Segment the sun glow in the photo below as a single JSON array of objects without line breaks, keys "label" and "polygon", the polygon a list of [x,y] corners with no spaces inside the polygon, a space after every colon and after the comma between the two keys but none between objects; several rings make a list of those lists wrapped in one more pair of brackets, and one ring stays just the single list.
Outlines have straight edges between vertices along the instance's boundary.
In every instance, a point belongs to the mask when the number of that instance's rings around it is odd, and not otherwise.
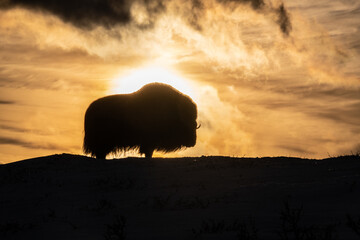
[{"label": "sun glow", "polygon": [[135,69],[131,71],[127,74],[121,75],[115,78],[113,82],[112,86],[110,90],[110,94],[118,94],[131,93],[136,91],[145,85],[154,82],[158,82],[168,84],[172,86],[181,92],[193,98],[194,98],[194,93],[192,85],[190,81],[180,76],[176,71],[166,68],[156,66],[144,67],[146,68]]}]

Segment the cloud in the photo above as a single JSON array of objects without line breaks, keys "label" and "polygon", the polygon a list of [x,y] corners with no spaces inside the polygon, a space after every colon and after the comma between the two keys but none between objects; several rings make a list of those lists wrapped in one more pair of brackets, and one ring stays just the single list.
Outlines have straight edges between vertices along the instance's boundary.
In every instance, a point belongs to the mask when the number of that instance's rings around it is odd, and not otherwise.
[{"label": "cloud", "polygon": [[4,100],[0,100],[0,104],[8,105],[15,104],[15,102],[13,101]]},{"label": "cloud", "polygon": [[95,0],[91,1],[85,0],[79,0],[75,1],[71,0],[54,0],[50,1],[46,0],[2,0],[0,3],[0,7],[7,9],[19,7],[28,9],[50,13],[56,15],[64,21],[72,24],[77,27],[87,29],[91,29],[99,25],[100,25],[106,28],[110,28],[116,25],[120,25],[127,24],[134,21],[134,16],[132,16],[132,7],[137,3],[141,3],[144,8],[144,13],[154,18],[154,15],[159,13],[164,10],[164,3],[160,0],[145,0],[141,1],[121,0]]},{"label": "cloud", "polygon": [[280,148],[292,153],[305,154],[312,155],[316,153],[317,152],[308,151],[307,149],[299,147],[299,146],[283,145],[277,145],[276,147]]},{"label": "cloud", "polygon": [[292,29],[292,25],[291,23],[289,14],[283,3],[280,4],[278,8],[277,8],[265,3],[263,0],[217,0],[218,2],[223,3],[249,4],[255,10],[266,13],[266,11],[269,11],[274,13],[277,14],[277,22],[279,26],[281,31],[286,35],[289,35]]},{"label": "cloud", "polygon": [[[29,83],[35,82],[42,77],[38,74],[46,74],[50,81],[42,81],[42,84],[55,80],[49,72],[55,67],[60,72],[64,69],[55,65],[48,67],[52,60],[39,63],[36,61],[50,57],[54,59],[57,50],[65,50],[70,57],[70,51],[81,52],[115,62],[119,61],[120,57],[124,59],[118,66],[122,66],[132,58],[137,65],[140,59],[144,62],[158,58],[164,58],[166,63],[182,61],[187,58],[192,62],[196,61],[202,64],[209,64],[220,70],[225,69],[236,71],[239,78],[266,72],[264,68],[274,69],[273,65],[278,61],[275,47],[290,39],[284,37],[279,28],[278,19],[290,19],[278,17],[278,4],[271,5],[258,1],[191,0],[153,1],[137,0],[129,1],[131,16],[130,20],[126,22],[111,22],[116,25],[106,25],[102,27],[103,22],[91,19],[88,26],[83,26],[73,22],[64,23],[59,15],[41,14],[50,2],[58,4],[58,0],[46,1],[36,0],[41,3],[42,9],[27,6],[27,10],[19,7],[8,11],[1,11],[0,18],[0,35],[4,34],[8,37],[0,40],[0,45],[5,46],[1,49],[10,59],[23,58],[24,50],[29,56],[38,55],[30,58],[27,65],[21,64],[13,64],[9,65],[7,60],[3,65],[5,70],[0,72],[1,76],[11,83],[23,78],[29,79]],[[8,6],[23,6],[14,4],[23,0],[8,0]],[[18,52],[19,47],[26,48]],[[281,56],[287,53],[283,50]],[[25,4],[31,4],[32,0]]]},{"label": "cloud", "polygon": [[277,10],[278,15],[278,19],[277,21],[279,25],[281,30],[285,35],[289,35],[292,29],[292,25],[290,21],[290,18],[288,12],[284,6],[284,4],[281,4]]},{"label": "cloud", "polygon": [[55,144],[49,144],[51,143],[43,144],[37,144],[22,140],[13,138],[5,137],[0,137],[0,145],[4,145],[6,144],[20,146],[25,148],[36,149],[55,150],[64,150],[64,148]]},{"label": "cloud", "polygon": [[197,156],[209,152],[215,155],[224,155],[241,156],[253,152],[252,143],[253,145],[252,139],[248,132],[243,129],[243,123],[247,121],[246,116],[235,106],[221,100],[217,90],[215,88],[208,85],[201,86],[198,86],[195,102],[197,102],[198,110],[198,123],[202,125],[197,131],[197,143],[195,148],[190,148],[181,153],[182,155]]},{"label": "cloud", "polygon": [[218,2],[227,3],[236,3],[249,4],[251,5],[253,9],[258,9],[262,8],[265,4],[263,0],[217,0]]},{"label": "cloud", "polygon": [[[90,18],[88,27],[76,23],[68,24],[49,14],[39,14],[39,11],[30,11],[18,8],[10,11],[2,11],[0,18],[0,34],[8,37],[0,40],[1,50],[11,58],[23,59],[23,51],[39,57],[28,58],[35,67],[29,67],[23,64],[8,64],[8,60],[0,64],[0,77],[5,79],[1,84],[13,83],[20,79],[28,79],[27,84],[35,82],[42,77],[40,73],[44,74],[50,81],[41,81],[41,84],[63,85],[64,79],[54,79],[52,72],[55,67],[60,72],[64,68],[56,66],[44,68],[51,60],[38,63],[36,59],[45,59],[44,55],[53,58],[54,47],[65,49],[70,57],[70,51],[80,50],[86,54],[117,62],[120,55],[124,60],[117,66],[122,66],[132,58],[137,65],[140,58],[144,62],[165,58],[165,63],[187,61],[211,65],[216,71],[231,71],[236,79],[256,80],[284,70],[288,71],[309,73],[300,80],[309,79],[322,83],[339,84],[350,86],[359,85],[359,78],[352,73],[358,71],[358,55],[343,50],[319,25],[304,19],[295,11],[290,14],[284,4],[274,1],[252,0],[178,0],[166,1],[136,0],[112,1],[104,0],[102,4],[112,7],[113,2],[127,4],[130,17],[127,21],[111,21],[111,24],[102,23],[101,18]],[[49,4],[61,5],[59,1],[26,0],[28,9],[41,9],[46,12]],[[25,0],[6,0],[8,8],[21,5]],[[91,12],[98,1],[91,1],[86,7]],[[41,8],[29,7],[33,2],[37,3],[41,2]],[[20,44],[29,44],[28,48],[18,51]],[[75,18],[76,12],[81,9],[72,9]],[[288,4],[291,10],[297,7]],[[35,44],[40,50],[34,48]]]},{"label": "cloud", "polygon": [[6,125],[0,124],[0,129],[2,129],[10,131],[18,132],[22,133],[26,132],[30,132],[30,131],[19,127],[15,127]]},{"label": "cloud", "polygon": [[[183,13],[182,16],[187,18],[187,22],[193,27],[199,31],[208,26],[202,26],[199,20],[213,4],[205,4],[212,1],[198,0],[175,0],[171,1],[157,0],[92,0],[94,1],[80,0],[75,1],[71,0],[0,0],[0,8],[5,9],[9,9],[18,7],[43,12],[50,13],[57,16],[64,21],[82,29],[93,29],[98,26],[102,26],[108,29],[117,25],[123,25],[132,24],[139,28],[145,28],[153,26],[159,16],[168,10],[167,6],[175,3],[177,7],[178,11],[171,14],[176,14]],[[277,22],[282,32],[287,35],[291,32],[291,25],[289,16],[283,4],[277,9],[268,5],[262,0],[215,0],[219,4],[232,6],[249,5],[255,10],[261,12],[266,15],[268,11],[278,14],[278,18]],[[191,5],[189,9],[183,6],[187,5]],[[190,11],[183,11],[185,9]]]},{"label": "cloud", "polygon": [[[162,60],[167,64],[174,65],[192,80],[201,81],[211,87],[205,91],[198,105],[202,126],[199,130],[199,140],[196,148],[185,150],[184,155],[219,154],[256,156],[292,153],[320,156],[330,150],[339,153],[338,149],[351,149],[354,141],[359,138],[359,105],[354,100],[359,100],[359,47],[352,51],[358,44],[358,33],[352,32],[359,25],[355,14],[351,15],[344,14],[343,24],[337,24],[341,19],[329,16],[319,21],[319,13],[328,12],[328,7],[314,4],[322,9],[311,7],[302,12],[303,2],[286,2],[286,6],[276,1],[226,0],[197,0],[147,1],[143,0],[129,1],[130,18],[125,21],[101,21],[102,17],[88,19],[81,25],[76,20],[75,9],[69,12],[75,19],[66,20],[58,14],[46,9],[45,4],[62,2],[53,0],[41,3],[43,7],[20,7],[5,11],[0,10],[0,51],[2,55],[0,62],[0,85],[7,96],[3,96],[3,108],[11,107],[11,99],[50,106],[39,111],[42,115],[55,108],[53,104],[40,98],[35,89],[51,90],[51,98],[55,99],[53,90],[66,95],[59,95],[56,99],[67,99],[71,88],[74,93],[87,93],[107,88],[107,80],[130,67],[138,68],[147,63]],[[81,142],[82,116],[66,115],[63,107],[59,114],[32,120],[19,128],[11,128],[13,124],[0,126],[18,145],[33,146],[48,142],[53,144]],[[46,126],[51,139],[40,138],[35,142],[34,135],[25,136],[22,129],[37,129]],[[9,110],[24,113],[19,119],[33,118],[35,114],[29,114],[20,106]],[[9,89],[31,89],[31,94],[9,94]],[[80,124],[65,123],[62,119],[69,119]],[[234,89],[229,93],[224,90],[228,85]],[[96,1],[90,2],[86,8],[92,8]],[[72,102],[66,110],[76,105]],[[8,3],[21,2],[8,0]],[[16,140],[24,138],[27,142]],[[315,15],[312,11],[321,11]],[[55,129],[64,129],[61,133]],[[5,149],[12,147],[1,145]],[[298,9],[291,12],[287,9]]]},{"label": "cloud", "polygon": [[39,136],[48,136],[49,134],[48,132],[37,129],[38,130],[32,129],[30,129],[21,127],[17,127],[4,124],[0,124],[0,130],[4,130],[15,133],[20,133],[35,134]]},{"label": "cloud", "polygon": [[334,106],[330,106],[326,108],[320,109],[318,109],[311,114],[315,115],[319,116],[318,117],[333,121],[337,123],[347,124],[349,127],[356,128],[358,131],[360,128],[359,122],[360,116],[360,99],[356,102],[352,101],[352,103],[346,103],[343,99],[341,107]]}]

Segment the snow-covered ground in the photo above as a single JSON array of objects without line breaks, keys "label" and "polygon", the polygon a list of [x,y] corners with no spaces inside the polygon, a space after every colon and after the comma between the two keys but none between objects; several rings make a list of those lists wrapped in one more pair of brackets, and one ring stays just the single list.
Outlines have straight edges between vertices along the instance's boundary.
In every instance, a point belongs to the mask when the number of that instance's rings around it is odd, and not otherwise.
[{"label": "snow-covered ground", "polygon": [[332,159],[314,160],[281,157],[273,158],[235,158],[216,156],[192,158],[158,158],[154,159],[130,158],[102,161],[87,157],[65,154],[61,154],[26,160],[0,166],[0,239],[82,239],[86,240],[115,239],[360,239],[355,230],[360,230],[360,156],[341,157]]}]

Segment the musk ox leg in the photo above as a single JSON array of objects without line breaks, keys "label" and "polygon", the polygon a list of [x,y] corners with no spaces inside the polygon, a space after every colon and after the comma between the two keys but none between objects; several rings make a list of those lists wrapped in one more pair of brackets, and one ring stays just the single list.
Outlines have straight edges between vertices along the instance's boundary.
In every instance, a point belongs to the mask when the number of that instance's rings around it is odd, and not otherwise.
[{"label": "musk ox leg", "polygon": [[145,153],[145,157],[148,158],[152,158],[153,152],[153,150],[149,150],[149,151]]},{"label": "musk ox leg", "polygon": [[100,153],[96,153],[96,159],[98,159],[105,160],[106,158],[106,154]]},{"label": "musk ox leg", "polygon": [[142,154],[145,154],[145,157],[148,158],[152,158],[153,153],[154,149],[150,147],[145,146],[141,146],[139,151],[141,155]]},{"label": "musk ox leg", "polygon": [[99,147],[95,152],[96,159],[100,159],[104,160],[106,159],[106,155],[111,152],[107,150],[106,150],[103,148]]},{"label": "musk ox leg", "polygon": [[112,144],[106,141],[100,141],[102,142],[98,142],[96,146],[94,148],[94,155],[95,155],[97,159],[101,159],[105,160],[107,155],[111,152],[113,151]]}]

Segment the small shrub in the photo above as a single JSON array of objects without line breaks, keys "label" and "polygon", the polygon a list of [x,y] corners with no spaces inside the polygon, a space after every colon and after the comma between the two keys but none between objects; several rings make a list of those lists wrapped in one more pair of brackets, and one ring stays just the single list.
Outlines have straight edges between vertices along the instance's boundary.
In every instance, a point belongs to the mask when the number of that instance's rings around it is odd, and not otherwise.
[{"label": "small shrub", "polygon": [[211,220],[206,220],[202,221],[202,223],[200,229],[196,230],[197,229],[192,229],[192,231],[197,238],[203,234],[218,234],[224,232],[225,230],[226,225],[224,220],[215,221],[217,220],[209,219]]},{"label": "small shrub", "polygon": [[322,226],[318,226],[314,225],[304,229],[304,239],[307,240],[332,240],[337,239],[336,234],[336,230],[337,224],[327,224],[329,225]]},{"label": "small shrub", "polygon": [[153,198],[153,208],[158,210],[162,210],[167,206],[169,205],[172,195],[173,194],[170,194],[166,196],[157,196]]},{"label": "small shrub", "polygon": [[358,217],[356,218],[358,219],[353,219],[353,217],[352,216],[348,214],[347,216],[347,220],[346,225],[355,232],[355,234],[359,236],[360,238],[360,216]]},{"label": "small shrub", "polygon": [[299,222],[300,224],[300,220],[303,213],[303,208],[302,206],[298,208],[291,208],[290,205],[289,200],[285,200],[283,208],[280,213],[281,225],[281,231],[278,233],[280,238],[283,240],[287,240],[292,238],[289,236],[293,235],[293,239],[300,240],[300,239],[304,239],[304,232],[301,228]]},{"label": "small shrub", "polygon": [[246,222],[235,224],[237,225],[233,227],[236,227],[238,233],[237,236],[238,240],[257,240],[258,238],[258,234],[257,236],[258,230],[255,226],[253,221],[251,220],[250,220],[248,225]]},{"label": "small shrub", "polygon": [[188,198],[190,199],[179,198],[174,205],[174,208],[177,209],[197,209],[195,208],[205,209],[209,207],[210,201],[196,196],[197,197]]},{"label": "small shrub", "polygon": [[97,201],[97,205],[92,209],[95,211],[110,210],[116,208],[116,206],[110,201],[106,199],[101,199]]},{"label": "small shrub", "polygon": [[230,232],[237,233],[237,239],[242,240],[257,240],[258,238],[257,234],[258,230],[257,229],[253,223],[253,221],[250,221],[250,225],[244,222],[240,222],[239,220],[235,220],[231,223],[230,224],[226,224],[225,220],[215,220],[211,219],[209,220],[204,220],[202,223],[201,227],[198,229],[192,229],[193,235],[194,233],[195,238],[199,238],[200,237],[204,234],[221,234],[226,232]]},{"label": "small shrub", "polygon": [[23,226],[16,221],[12,222],[9,222],[4,224],[0,224],[0,235],[5,236],[9,235],[10,234],[14,234],[19,232],[23,230]]},{"label": "small shrub", "polygon": [[296,208],[292,208],[290,205],[289,200],[284,201],[284,206],[281,212],[280,218],[282,223],[281,225],[281,229],[278,233],[281,240],[288,240],[292,239],[297,240],[331,240],[336,239],[336,228],[338,224],[330,224],[322,226],[313,225],[309,226],[303,226],[299,223],[301,223],[301,219],[303,215],[303,207]]},{"label": "small shrub", "polygon": [[105,239],[106,240],[124,240],[126,237],[125,226],[126,228],[126,219],[124,216],[120,216],[116,215],[114,222],[111,224],[107,224],[106,227],[106,231],[104,235]]},{"label": "small shrub", "polygon": [[134,179],[127,177],[129,178],[126,178],[122,179],[116,176],[107,176],[105,177],[101,177],[94,179],[91,183],[92,186],[95,186],[101,188],[114,188],[118,190],[131,190],[135,188],[136,186],[136,182]]}]

